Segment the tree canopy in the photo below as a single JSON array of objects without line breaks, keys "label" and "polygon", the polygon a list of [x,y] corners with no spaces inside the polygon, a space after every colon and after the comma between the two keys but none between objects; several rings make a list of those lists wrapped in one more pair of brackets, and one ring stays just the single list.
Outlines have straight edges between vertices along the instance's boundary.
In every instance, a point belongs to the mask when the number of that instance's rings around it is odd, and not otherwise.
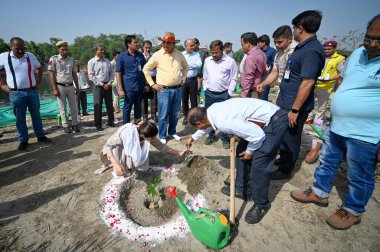
[{"label": "tree canopy", "polygon": [[[113,54],[115,50],[120,51],[125,51],[124,39],[127,34],[101,34],[96,37],[91,35],[87,35],[75,38],[73,43],[69,45],[69,54],[82,64],[87,64],[88,60],[94,57],[95,53],[93,47],[95,43],[101,43],[105,45],[106,53],[105,51],[106,58],[111,59],[113,58]],[[42,64],[46,64],[49,60],[51,56],[59,54],[54,44],[63,39],[55,37],[49,38],[49,42],[39,43],[32,41],[25,41],[25,44],[29,52],[33,53]],[[9,51],[10,49],[9,44],[2,39],[0,39],[0,53]],[[141,34],[135,34],[140,43],[141,47],[144,38]],[[157,44],[157,39],[153,38],[152,41],[154,47],[158,47]]]}]

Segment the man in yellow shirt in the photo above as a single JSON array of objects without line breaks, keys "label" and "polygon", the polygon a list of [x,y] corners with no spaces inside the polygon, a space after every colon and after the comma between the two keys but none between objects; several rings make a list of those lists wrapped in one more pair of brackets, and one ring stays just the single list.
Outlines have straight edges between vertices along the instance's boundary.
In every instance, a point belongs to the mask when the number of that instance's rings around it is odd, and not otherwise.
[{"label": "man in yellow shirt", "polygon": [[[182,139],[176,134],[176,128],[179,116],[181,104],[182,91],[181,87],[186,78],[188,70],[188,65],[185,58],[181,52],[175,49],[175,44],[179,42],[175,37],[174,33],[166,32],[163,38],[158,38],[162,43],[162,48],[154,54],[145,66],[144,65],[143,71],[147,81],[151,87],[157,90],[158,106],[158,114],[159,136],[162,143],[166,143],[167,133],[176,140]],[[154,69],[157,69],[156,82],[153,81],[150,71]]]},{"label": "man in yellow shirt", "polygon": [[314,110],[309,114],[309,119],[323,119],[329,99],[330,93],[332,90],[336,81],[339,77],[339,74],[342,70],[345,62],[345,58],[341,55],[336,52],[337,42],[335,41],[326,41],[323,45],[325,52],[325,66],[320,77],[318,78],[318,82],[316,83],[316,87],[314,91],[317,102],[315,103]]}]

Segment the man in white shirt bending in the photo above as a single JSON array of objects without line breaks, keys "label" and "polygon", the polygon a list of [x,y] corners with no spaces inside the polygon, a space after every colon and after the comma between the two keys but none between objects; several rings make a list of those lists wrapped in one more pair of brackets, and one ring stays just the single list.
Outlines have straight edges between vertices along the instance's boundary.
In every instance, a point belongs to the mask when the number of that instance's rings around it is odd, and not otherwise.
[{"label": "man in white shirt bending", "polygon": [[[187,141],[186,145],[189,149],[194,141],[196,141],[209,132],[218,128],[223,133],[236,135],[241,138],[236,149],[236,180],[235,197],[247,200],[252,197],[254,205],[247,213],[245,217],[245,221],[250,224],[258,223],[268,211],[270,207],[270,203],[268,197],[268,191],[270,183],[270,174],[279,148],[288,126],[287,111],[281,109],[277,106],[269,102],[253,98],[237,98],[213,104],[207,110],[204,108],[195,108],[190,111],[187,119],[189,123],[199,129]],[[229,195],[230,191],[228,186],[224,186],[221,191],[224,194]]]}]

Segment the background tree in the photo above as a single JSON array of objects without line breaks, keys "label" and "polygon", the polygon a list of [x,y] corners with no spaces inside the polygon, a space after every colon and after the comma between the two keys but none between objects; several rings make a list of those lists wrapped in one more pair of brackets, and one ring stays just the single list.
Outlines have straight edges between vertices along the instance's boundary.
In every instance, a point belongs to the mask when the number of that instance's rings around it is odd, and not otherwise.
[{"label": "background tree", "polygon": [[241,62],[244,55],[244,51],[243,53],[242,49],[237,50],[239,51],[234,52],[233,57],[236,62],[239,63]]},{"label": "background tree", "polygon": [[7,44],[3,39],[0,39],[0,53],[7,52],[11,51],[10,50],[10,46],[9,48],[8,42]]}]

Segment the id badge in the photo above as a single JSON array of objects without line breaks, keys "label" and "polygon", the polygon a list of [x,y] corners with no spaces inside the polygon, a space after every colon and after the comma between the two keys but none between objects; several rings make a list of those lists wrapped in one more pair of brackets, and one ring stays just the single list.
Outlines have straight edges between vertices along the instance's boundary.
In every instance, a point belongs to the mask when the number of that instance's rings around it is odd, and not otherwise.
[{"label": "id badge", "polygon": [[287,79],[288,80],[290,76],[290,69],[288,69],[290,68],[286,69],[284,75],[284,79]]},{"label": "id badge", "polygon": [[138,65],[138,71],[141,71],[142,70],[141,65]]}]

